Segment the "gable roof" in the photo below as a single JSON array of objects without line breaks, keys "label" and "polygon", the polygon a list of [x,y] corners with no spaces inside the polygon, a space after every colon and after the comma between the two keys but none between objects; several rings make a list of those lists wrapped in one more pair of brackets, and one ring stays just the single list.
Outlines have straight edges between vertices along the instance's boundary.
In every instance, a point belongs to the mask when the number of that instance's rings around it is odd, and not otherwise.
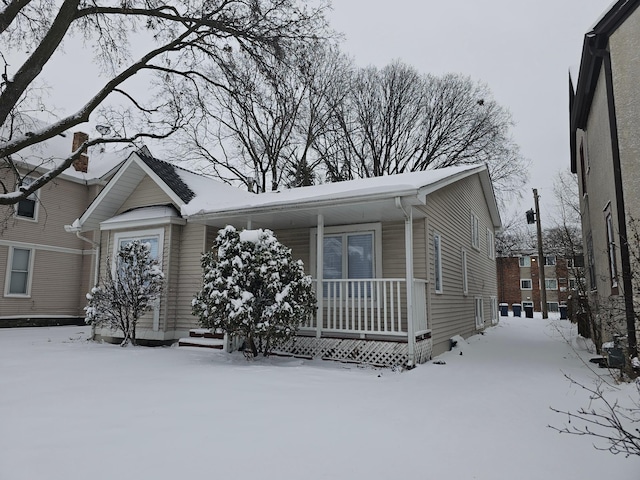
[{"label": "gable roof", "polygon": [[[296,188],[279,192],[271,192],[238,199],[228,199],[210,209],[199,209],[198,202],[193,202],[182,208],[183,214],[200,221],[216,224],[233,219],[237,221],[243,218],[261,219],[275,226],[287,222],[292,225],[306,215],[307,223],[300,223],[301,226],[308,224],[310,216],[330,211],[343,213],[335,213],[352,223],[355,217],[362,223],[381,219],[397,218],[402,210],[395,199],[401,198],[404,206],[425,204],[427,195],[455,182],[474,175],[479,176],[493,224],[498,229],[502,225],[487,167],[483,165],[468,165],[355,180]],[[363,212],[363,203],[369,212],[367,217]]]},{"label": "gable roof", "polygon": [[197,199],[199,205],[212,205],[231,199],[239,200],[252,194],[230,186],[208,177],[194,173],[153,157],[147,149],[132,152],[105,187],[88,207],[80,218],[76,219],[73,224],[66,227],[68,231],[88,231],[98,229],[101,223],[113,217],[127,199],[138,186],[145,176],[150,177],[168,197],[170,201],[179,211]]}]

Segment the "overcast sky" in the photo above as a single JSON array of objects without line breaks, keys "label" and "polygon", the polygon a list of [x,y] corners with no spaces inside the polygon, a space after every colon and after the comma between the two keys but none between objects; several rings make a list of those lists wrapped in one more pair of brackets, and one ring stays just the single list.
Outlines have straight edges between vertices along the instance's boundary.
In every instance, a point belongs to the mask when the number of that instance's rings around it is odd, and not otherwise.
[{"label": "overcast sky", "polygon": [[551,209],[555,201],[552,190],[554,177],[560,169],[569,169],[568,108],[568,68],[578,67],[584,35],[610,5],[612,0],[468,0],[463,2],[423,0],[333,0],[334,6],[330,19],[334,28],[345,35],[343,49],[361,66],[372,64],[381,67],[398,58],[425,73],[441,74],[450,72],[464,74],[489,85],[497,102],[509,109],[516,123],[513,134],[523,153],[531,162],[530,181],[523,185],[523,201],[514,209],[524,211],[533,206],[532,188],[537,188],[541,199],[541,215],[545,224],[545,211]]}]

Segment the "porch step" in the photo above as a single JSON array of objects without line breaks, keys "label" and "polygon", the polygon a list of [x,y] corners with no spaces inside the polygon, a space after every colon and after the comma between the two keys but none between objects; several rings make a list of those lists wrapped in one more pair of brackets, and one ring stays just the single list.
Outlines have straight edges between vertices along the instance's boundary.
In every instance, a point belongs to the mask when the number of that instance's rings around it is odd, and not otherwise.
[{"label": "porch step", "polygon": [[184,338],[180,338],[178,342],[178,346],[202,347],[203,348],[219,349],[220,350],[224,349],[224,340],[215,338],[195,337],[188,337]]},{"label": "porch step", "polygon": [[189,332],[189,337],[185,338],[180,338],[178,342],[178,346],[187,346],[208,348],[217,349],[224,349],[224,334],[220,332],[213,332],[209,329],[200,328],[196,329],[191,329]]}]

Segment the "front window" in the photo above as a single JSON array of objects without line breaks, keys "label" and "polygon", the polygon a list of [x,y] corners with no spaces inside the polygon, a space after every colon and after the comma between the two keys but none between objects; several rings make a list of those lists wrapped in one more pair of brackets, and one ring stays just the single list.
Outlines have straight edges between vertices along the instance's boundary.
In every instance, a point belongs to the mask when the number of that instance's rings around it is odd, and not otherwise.
[{"label": "front window", "polygon": [[519,257],[519,266],[522,267],[530,267],[531,265],[531,257],[529,256],[523,256]]},{"label": "front window", "polygon": [[[15,212],[16,217],[26,219],[33,220],[37,220],[37,196],[35,192],[34,192],[25,199],[19,201],[16,207]],[[30,177],[25,177],[22,181],[22,186],[27,187],[36,180]]]},{"label": "front window", "polygon": [[[360,232],[358,233],[345,233],[334,235],[324,235],[323,278],[327,280],[352,279],[374,279],[374,232]],[[358,296],[370,295],[369,288],[367,284],[367,292],[359,292]],[[325,286],[325,297],[326,293],[327,286]]]},{"label": "front window", "polygon": [[116,233],[113,248],[113,259],[118,258],[118,251],[124,246],[136,240],[149,245],[151,257],[156,260],[161,264],[162,261],[163,236],[164,232],[163,229],[150,230]]},{"label": "front window", "polygon": [[531,279],[521,279],[520,282],[520,288],[523,290],[531,290],[532,288],[532,283]]},{"label": "front window", "polygon": [[28,249],[12,247],[10,251],[9,267],[7,273],[7,285],[5,293],[8,296],[29,296],[30,292],[30,283],[32,260],[32,250]]}]

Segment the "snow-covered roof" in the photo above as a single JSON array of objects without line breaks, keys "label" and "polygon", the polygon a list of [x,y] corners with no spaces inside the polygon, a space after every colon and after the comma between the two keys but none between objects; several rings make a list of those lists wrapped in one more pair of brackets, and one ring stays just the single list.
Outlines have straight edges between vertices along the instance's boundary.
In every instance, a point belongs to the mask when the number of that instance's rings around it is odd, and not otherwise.
[{"label": "snow-covered roof", "polygon": [[[71,155],[74,132],[68,131],[29,147],[12,155],[13,159],[20,165],[26,168],[35,170],[41,173],[51,170],[59,165]],[[87,155],[89,159],[87,172],[76,171],[73,165],[66,169],[59,177],[63,179],[80,182],[87,182],[100,179],[120,165],[134,150],[132,145],[114,147],[96,146],[88,148]],[[43,121],[22,114],[20,118],[21,126],[17,129],[25,133],[42,128],[46,125]]]}]

